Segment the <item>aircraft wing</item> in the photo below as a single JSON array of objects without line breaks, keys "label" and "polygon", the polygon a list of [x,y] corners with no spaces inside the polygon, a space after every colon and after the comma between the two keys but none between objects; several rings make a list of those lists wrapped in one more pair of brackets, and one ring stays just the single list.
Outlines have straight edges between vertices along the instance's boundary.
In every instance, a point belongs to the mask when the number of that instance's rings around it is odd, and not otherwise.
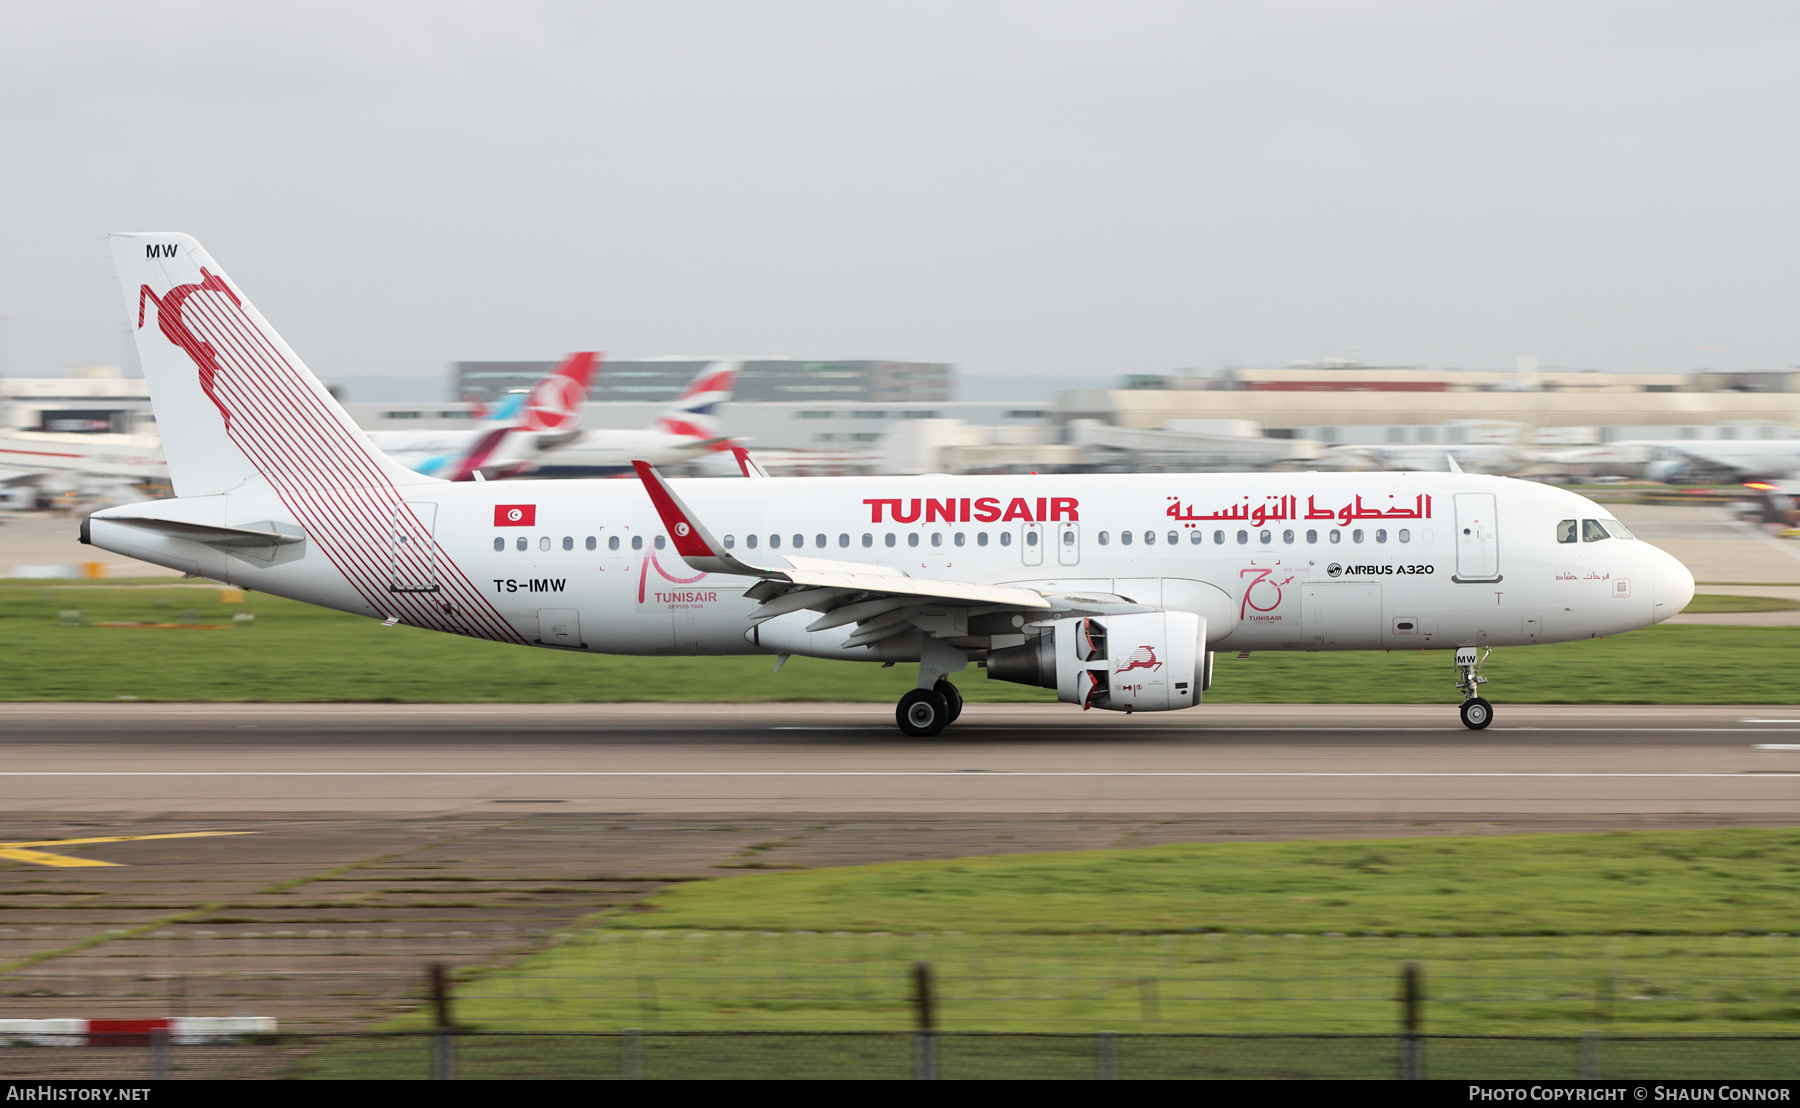
[{"label": "aircraft wing", "polygon": [[1046,592],[1023,586],[911,577],[897,568],[792,555],[765,555],[783,564],[751,564],[725,548],[651,465],[640,461],[633,463],[677,551],[689,566],[702,571],[760,578],[745,594],[760,603],[750,618],[759,622],[805,609],[823,613],[807,630],[816,631],[852,623],[859,625],[845,645],[868,645],[917,629],[949,638],[956,621],[933,621],[931,616],[946,613],[966,616],[1015,613],[1034,621],[1066,615],[1114,614],[1155,610],[1111,594],[1072,595]]}]

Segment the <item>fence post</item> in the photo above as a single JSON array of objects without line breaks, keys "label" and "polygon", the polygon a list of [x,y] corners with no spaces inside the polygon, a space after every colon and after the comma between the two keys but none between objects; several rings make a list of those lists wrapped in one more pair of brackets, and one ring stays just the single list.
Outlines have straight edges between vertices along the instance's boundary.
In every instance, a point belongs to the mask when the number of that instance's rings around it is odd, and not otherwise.
[{"label": "fence post", "polygon": [[1097,1033],[1096,1051],[1097,1055],[1097,1078],[1101,1080],[1115,1080],[1118,1076],[1117,1043],[1119,1033],[1111,1031],[1102,1031]]},{"label": "fence post", "polygon": [[432,963],[427,966],[428,990],[433,1007],[434,1027],[432,1038],[432,1060],[431,1075],[433,1080],[452,1080],[455,1076],[454,1040],[451,1013],[451,1000],[446,969],[443,963]]},{"label": "fence post", "polygon": [[621,1039],[622,1055],[622,1078],[628,1080],[642,1080],[642,1051],[641,1030],[636,1028],[626,1028],[622,1033]]},{"label": "fence post", "polygon": [[916,1025],[915,1036],[915,1078],[919,1080],[935,1080],[937,1076],[934,1014],[931,967],[929,963],[921,961],[915,963],[913,975]]},{"label": "fence post", "polygon": [[1601,1054],[1602,1035],[1598,1030],[1590,1030],[1583,1033],[1580,1048],[1580,1078],[1587,1080],[1598,1080],[1602,1077]]},{"label": "fence post", "polygon": [[149,1039],[151,1078],[158,1081],[169,1080],[170,1029],[160,1027],[151,1029]]},{"label": "fence post", "polygon": [[1402,1029],[1399,1076],[1403,1080],[1422,1080],[1421,1042],[1419,1036],[1422,1000],[1422,975],[1418,963],[1409,961],[1403,964],[1401,977]]}]

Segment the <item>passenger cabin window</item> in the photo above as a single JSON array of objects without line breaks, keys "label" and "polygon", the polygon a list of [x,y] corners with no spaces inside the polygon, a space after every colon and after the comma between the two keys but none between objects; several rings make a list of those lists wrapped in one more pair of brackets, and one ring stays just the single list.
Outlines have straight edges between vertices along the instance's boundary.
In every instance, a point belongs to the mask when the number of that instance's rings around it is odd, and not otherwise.
[{"label": "passenger cabin window", "polygon": [[551,547],[551,539],[547,536],[542,536],[539,541],[539,549],[542,551],[548,551]]},{"label": "passenger cabin window", "polygon": [[960,547],[965,545],[966,541],[965,533],[959,532],[954,533],[954,545]]},{"label": "passenger cabin window", "polygon": [[1133,533],[1129,531],[1121,532],[1120,539],[1122,545],[1131,545],[1133,541]]},{"label": "passenger cabin window", "polygon": [[1316,544],[1318,540],[1318,534],[1317,530],[1308,530],[1306,533],[1306,542],[1309,544]]},{"label": "passenger cabin window", "polygon": [[516,549],[522,552],[527,549],[528,541],[525,537],[522,536],[516,539]]},{"label": "passenger cabin window", "polygon": [[815,537],[815,544],[817,548],[823,549],[828,546],[828,540],[826,534],[817,534]]},{"label": "passenger cabin window", "polygon": [[614,551],[620,549],[620,537],[615,535],[608,538],[608,549]]},{"label": "passenger cabin window", "polygon": [[1102,531],[1097,533],[1097,540],[1100,546],[1108,545],[1110,541],[1109,532]]},{"label": "passenger cabin window", "polygon": [[746,544],[748,549],[754,549],[758,546],[759,536],[752,534],[746,535]]},{"label": "passenger cabin window", "polygon": [[1190,542],[1194,545],[1200,545],[1203,540],[1203,531],[1196,529],[1190,532]]},{"label": "passenger cabin window", "polygon": [[865,533],[862,537],[862,546],[866,548],[872,547],[873,543],[873,535],[870,533]]},{"label": "passenger cabin window", "polygon": [[919,544],[919,534],[915,532],[908,534],[907,539],[909,547],[917,547]]},{"label": "passenger cabin window", "polygon": [[769,538],[769,545],[771,549],[776,549],[780,547],[781,543],[781,538],[779,534],[772,534]]},{"label": "passenger cabin window", "polygon": [[634,551],[643,549],[643,539],[641,535],[633,535],[631,541],[631,547]]},{"label": "passenger cabin window", "polygon": [[723,537],[722,541],[724,546],[727,550],[733,549],[735,545],[735,536],[727,534]]},{"label": "passenger cabin window", "polygon": [[1026,544],[1032,546],[1037,546],[1039,537],[1037,531],[1033,530],[1026,533]]},{"label": "passenger cabin window", "polygon": [[838,544],[840,548],[849,548],[851,541],[849,533],[841,533],[838,539]]},{"label": "passenger cabin window", "polygon": [[1214,543],[1222,545],[1225,541],[1225,532],[1221,530],[1215,531],[1213,539]]},{"label": "passenger cabin window", "polygon": [[1338,529],[1331,529],[1329,536],[1329,541],[1333,544],[1337,544],[1341,542],[1341,531]]},{"label": "passenger cabin window", "polygon": [[1589,542],[1603,541],[1611,537],[1605,526],[1597,519],[1583,519],[1582,524],[1582,542]]},{"label": "passenger cabin window", "polygon": [[978,532],[976,541],[978,546],[985,547],[988,543],[988,534],[985,532]]},{"label": "passenger cabin window", "polygon": [[1557,542],[1561,544],[1572,544],[1578,541],[1578,525],[1575,519],[1567,519],[1558,522],[1556,529]]},{"label": "passenger cabin window", "polygon": [[654,545],[657,550],[663,550],[666,546],[666,538],[662,535],[658,535],[654,537]]},{"label": "passenger cabin window", "polygon": [[1153,545],[1156,541],[1156,533],[1152,531],[1146,531],[1144,534],[1144,543],[1147,545]]},{"label": "passenger cabin window", "polygon": [[1292,530],[1284,530],[1283,535],[1283,542],[1286,544],[1292,544],[1295,540],[1295,532]]},{"label": "passenger cabin window", "polygon": [[884,542],[887,547],[894,547],[896,544],[896,537],[894,533],[890,532],[885,534],[884,538]]},{"label": "passenger cabin window", "polygon": [[591,535],[586,537],[585,542],[585,548],[589,551],[593,551],[597,549],[598,543],[597,537]]},{"label": "passenger cabin window", "polygon": [[494,550],[498,552],[504,550],[505,546],[505,539],[502,537],[497,537],[494,541]]},{"label": "passenger cabin window", "polygon": [[1384,529],[1376,529],[1374,533],[1376,543],[1385,543],[1389,533]]},{"label": "passenger cabin window", "polygon": [[1411,534],[1409,529],[1400,529],[1397,533],[1398,541],[1403,544],[1411,542]]},{"label": "passenger cabin window", "polygon": [[1248,543],[1249,533],[1244,530],[1237,531],[1237,541],[1240,545]]},{"label": "passenger cabin window", "polygon": [[1001,546],[1011,546],[1012,538],[1011,532],[1001,532],[999,536],[999,541]]},{"label": "passenger cabin window", "polygon": [[931,534],[931,545],[934,547],[942,547],[942,534],[935,532]]},{"label": "passenger cabin window", "polygon": [[1364,541],[1364,532],[1361,528],[1352,530],[1351,539],[1353,543],[1359,544]]},{"label": "passenger cabin window", "polygon": [[1271,544],[1272,534],[1270,530],[1262,530],[1259,534],[1260,545],[1267,546]]},{"label": "passenger cabin window", "polygon": [[805,542],[804,536],[800,534],[795,534],[793,537],[793,547],[796,549],[804,548]]},{"label": "passenger cabin window", "polygon": [[571,551],[574,547],[574,541],[572,536],[565,536],[562,541],[562,549],[566,551]]}]

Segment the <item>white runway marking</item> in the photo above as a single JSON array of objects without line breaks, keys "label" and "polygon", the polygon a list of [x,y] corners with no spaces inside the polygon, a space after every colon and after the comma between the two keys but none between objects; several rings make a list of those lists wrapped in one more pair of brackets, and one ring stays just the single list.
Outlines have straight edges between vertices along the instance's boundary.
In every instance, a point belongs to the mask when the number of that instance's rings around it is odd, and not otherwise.
[{"label": "white runway marking", "polygon": [[0,771],[0,778],[300,778],[304,777],[393,778],[587,777],[598,778],[896,778],[965,776],[973,772],[996,777],[1055,778],[1360,778],[1491,779],[1562,778],[1599,779],[1755,779],[1800,777],[1800,770],[1789,772],[1720,771],[1716,772],[1641,772],[1525,771],[1519,772],[1343,771],[1056,771],[947,769],[943,770],[834,771],[828,770],[726,771],[671,770],[659,771],[391,771],[369,770],[251,771]]}]

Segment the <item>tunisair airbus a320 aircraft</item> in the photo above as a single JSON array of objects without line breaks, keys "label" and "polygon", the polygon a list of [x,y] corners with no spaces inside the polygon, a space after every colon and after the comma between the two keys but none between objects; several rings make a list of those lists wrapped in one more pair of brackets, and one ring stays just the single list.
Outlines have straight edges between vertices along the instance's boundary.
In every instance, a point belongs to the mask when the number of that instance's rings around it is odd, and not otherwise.
[{"label": "tunisair airbus a320 aircraft", "polygon": [[173,233],[123,233],[111,240],[178,498],[106,509],[85,521],[82,541],[169,568],[385,621],[522,645],[605,654],[715,655],[756,653],[918,664],[918,684],[898,702],[899,728],[916,737],[936,734],[959,715],[962,699],[949,677],[977,662],[990,678],[1053,688],[1064,702],[1129,713],[1194,707],[1211,684],[1213,651],[1453,649],[1466,726],[1482,729],[1493,719],[1479,670],[1489,648],[1592,638],[1649,626],[1680,611],[1693,596],[1693,578],[1675,558],[1633,537],[1599,504],[1556,488],[1498,477],[1443,473],[950,476],[666,481],[647,463],[636,466],[640,479],[450,483],[412,472],[376,451],[295,354],[193,238]]}]

